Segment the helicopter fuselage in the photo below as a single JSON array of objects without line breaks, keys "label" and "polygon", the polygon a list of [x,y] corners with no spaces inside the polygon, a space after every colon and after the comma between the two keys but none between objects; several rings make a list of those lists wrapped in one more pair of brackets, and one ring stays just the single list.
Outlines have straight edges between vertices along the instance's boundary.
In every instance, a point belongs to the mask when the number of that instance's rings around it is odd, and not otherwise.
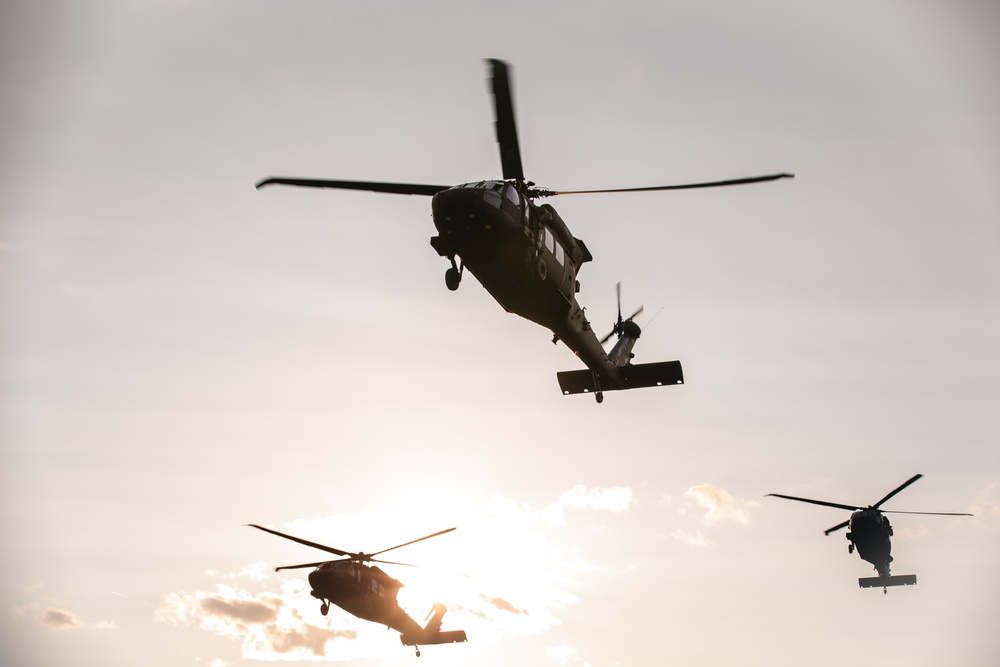
[{"label": "helicopter fuselage", "polygon": [[[554,208],[547,204],[535,205],[518,187],[517,183],[505,181],[483,181],[448,188],[434,195],[432,202],[433,221],[439,233],[430,243],[441,256],[449,258],[459,270],[468,269],[504,309],[547,328],[612,388],[622,384],[621,367],[628,363],[634,338],[620,338],[618,343],[629,348],[606,353],[576,297],[580,287],[578,273],[583,264],[593,259],[584,243],[572,235]],[[457,256],[461,261],[460,267],[454,262]]]},{"label": "helicopter fuselage", "polygon": [[332,561],[321,565],[309,574],[309,582],[312,588],[311,595],[320,600],[337,606],[361,619],[385,625],[403,634],[420,633],[421,627],[397,604],[396,595],[403,584],[388,575],[379,568],[349,561]]},{"label": "helicopter fuselage", "polygon": [[890,577],[890,564],[893,560],[891,554],[891,537],[893,533],[889,520],[878,509],[864,509],[853,513],[850,519],[848,532],[846,536],[856,549],[860,558],[874,565],[879,577]]}]

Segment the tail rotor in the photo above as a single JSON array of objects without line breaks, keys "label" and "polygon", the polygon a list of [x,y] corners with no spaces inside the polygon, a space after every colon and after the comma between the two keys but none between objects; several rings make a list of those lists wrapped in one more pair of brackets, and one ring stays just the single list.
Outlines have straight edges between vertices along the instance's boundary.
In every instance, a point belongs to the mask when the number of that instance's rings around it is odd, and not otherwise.
[{"label": "tail rotor", "polygon": [[[643,312],[644,307],[641,304],[638,309],[627,318],[623,319],[621,308],[621,282],[619,281],[616,285],[617,315],[617,319],[611,331],[599,341],[602,345],[608,341],[612,335],[616,335],[620,338],[625,332],[625,327],[626,323],[631,323],[637,331],[639,326],[634,324],[633,320]],[[638,338],[638,332],[633,337]]]}]

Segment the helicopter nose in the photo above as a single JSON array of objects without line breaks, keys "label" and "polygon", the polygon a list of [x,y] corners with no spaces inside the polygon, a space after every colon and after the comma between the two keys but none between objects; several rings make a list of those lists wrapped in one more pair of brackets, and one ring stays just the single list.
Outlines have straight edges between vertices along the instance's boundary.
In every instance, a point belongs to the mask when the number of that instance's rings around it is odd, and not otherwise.
[{"label": "helicopter nose", "polygon": [[435,225],[441,233],[448,233],[490,227],[503,200],[499,192],[478,187],[456,187],[436,193],[432,201],[432,215]]},{"label": "helicopter nose", "polygon": [[308,580],[311,586],[314,590],[318,590],[324,587],[324,583],[328,581],[331,572],[324,570],[318,569],[309,573]]}]

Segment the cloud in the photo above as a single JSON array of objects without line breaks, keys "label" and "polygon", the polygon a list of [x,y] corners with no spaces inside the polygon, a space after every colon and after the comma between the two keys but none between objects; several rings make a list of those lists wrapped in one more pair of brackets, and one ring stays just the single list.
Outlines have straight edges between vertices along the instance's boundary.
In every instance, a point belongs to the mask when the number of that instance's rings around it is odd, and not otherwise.
[{"label": "cloud", "polygon": [[966,511],[974,515],[973,521],[977,525],[991,527],[995,527],[1000,526],[1000,504],[992,499],[1000,489],[1000,484],[993,482],[988,485],[981,493],[979,502],[968,507]]},{"label": "cloud", "polygon": [[330,657],[331,643],[341,640],[354,640],[358,635],[354,629],[325,627],[307,622],[297,605],[303,601],[301,587],[294,582],[287,582],[288,599],[272,594],[253,594],[244,590],[222,586],[215,593],[170,594],[156,611],[156,620],[179,625],[193,625],[221,636],[240,641],[243,658],[262,660],[317,660]]},{"label": "cloud", "polygon": [[671,532],[670,537],[687,545],[697,547],[707,547],[715,544],[700,531],[693,533],[679,529]]},{"label": "cloud", "polygon": [[684,494],[686,497],[693,498],[698,506],[706,511],[703,522],[710,526],[723,521],[733,521],[746,525],[750,520],[749,508],[757,507],[758,503],[754,501],[736,500],[726,490],[708,483],[689,488]]},{"label": "cloud", "polygon": [[558,502],[545,508],[541,512],[541,519],[552,527],[560,527],[565,525],[565,512],[566,508],[605,511],[616,513],[625,512],[634,502],[633,493],[630,487],[597,487],[590,489],[583,485],[577,485],[561,495]]},{"label": "cloud", "polygon": [[41,624],[56,629],[63,630],[78,627],[82,625],[80,619],[72,612],[50,607],[34,618]]},{"label": "cloud", "polygon": [[559,502],[566,507],[599,510],[608,510],[615,513],[622,512],[628,509],[633,502],[633,495],[630,487],[599,487],[588,490],[584,485],[577,485],[572,489],[562,494]]},{"label": "cloud", "polygon": [[280,600],[273,598],[267,598],[263,601],[245,600],[227,600],[217,596],[200,599],[201,610],[205,615],[231,619],[238,622],[251,624],[256,623],[261,624],[276,621],[281,605]]},{"label": "cloud", "polygon": [[357,633],[350,631],[337,631],[306,624],[302,629],[295,629],[279,628],[272,624],[264,627],[264,632],[275,652],[285,655],[305,650],[318,657],[325,657],[327,643],[341,637],[354,638]]},{"label": "cloud", "polygon": [[545,648],[545,653],[547,657],[555,661],[562,666],[568,665],[569,663],[578,661],[577,652],[574,647],[567,645],[559,645]]},{"label": "cloud", "polygon": [[498,609],[515,614],[528,614],[527,610],[517,608],[509,602],[499,597],[494,597],[487,600],[487,601]]},{"label": "cloud", "polygon": [[[229,573],[224,576],[228,579],[247,578],[256,581],[263,581],[269,577],[270,569],[266,562],[261,561],[246,566],[236,573]],[[219,573],[213,573],[216,575]]]},{"label": "cloud", "polygon": [[[92,629],[112,629],[116,627],[114,621],[101,621],[93,623],[84,621],[74,613],[66,610],[54,607],[49,607],[34,616],[34,620],[40,624],[55,630],[69,630],[81,628]],[[21,610],[21,612],[32,608],[37,609],[36,605],[29,605],[29,607]]]}]

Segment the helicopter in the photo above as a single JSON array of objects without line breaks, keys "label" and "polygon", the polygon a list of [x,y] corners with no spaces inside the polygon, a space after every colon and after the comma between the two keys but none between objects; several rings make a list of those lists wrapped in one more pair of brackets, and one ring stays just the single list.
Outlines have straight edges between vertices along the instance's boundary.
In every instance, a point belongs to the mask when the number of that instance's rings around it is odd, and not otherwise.
[{"label": "helicopter", "polygon": [[335,560],[276,567],[275,571],[303,568],[315,568],[308,576],[312,596],[321,601],[320,613],[326,617],[332,604],[361,619],[384,625],[400,633],[401,644],[415,647],[416,657],[420,656],[419,646],[467,642],[465,630],[441,631],[441,625],[447,608],[439,602],[433,605],[423,628],[401,608],[396,599],[402,583],[387,574],[382,569],[367,563],[378,563],[405,566],[409,564],[377,559],[375,556],[450,532],[456,528],[450,528],[370,554],[362,552],[352,553],[279,532],[256,524],[246,524],[262,531],[343,557]]},{"label": "helicopter", "polygon": [[[576,297],[580,290],[579,270],[594,258],[583,241],[574,236],[552,205],[535,203],[540,199],[559,195],[692,189],[763,182],[794,177],[789,173],[690,184],[597,190],[556,191],[537,187],[525,178],[518,141],[508,65],[501,60],[489,59],[495,114],[495,126],[503,179],[469,182],[453,186],[441,185],[270,177],[255,184],[258,189],[271,184],[318,188],[333,188],[431,197],[432,218],[439,234],[429,241],[436,252],[451,262],[444,276],[448,290],[457,290],[467,268],[504,309],[551,330],[553,343],[563,342],[587,366],[586,370],[559,372],[556,376],[563,394],[593,393],[598,403],[603,402],[603,392],[684,383],[680,361],[632,364],[632,349],[642,330],[632,318],[622,318],[619,298],[618,316],[609,334],[600,340]],[[614,334],[618,338],[609,352],[602,346]]]},{"label": "helicopter", "polygon": [[853,553],[856,549],[860,558],[874,565],[878,577],[859,578],[859,587],[864,588],[883,587],[883,592],[887,593],[887,586],[916,585],[916,575],[890,575],[890,564],[893,560],[891,553],[891,540],[893,529],[885,513],[949,516],[973,516],[967,513],[912,512],[881,510],[882,505],[901,491],[921,478],[922,474],[918,473],[889,493],[876,503],[867,507],[835,503],[780,494],[766,494],[770,496],[847,510],[852,512],[850,519],[824,531],[825,536],[848,526],[849,532],[845,535],[849,541],[848,552]]}]

